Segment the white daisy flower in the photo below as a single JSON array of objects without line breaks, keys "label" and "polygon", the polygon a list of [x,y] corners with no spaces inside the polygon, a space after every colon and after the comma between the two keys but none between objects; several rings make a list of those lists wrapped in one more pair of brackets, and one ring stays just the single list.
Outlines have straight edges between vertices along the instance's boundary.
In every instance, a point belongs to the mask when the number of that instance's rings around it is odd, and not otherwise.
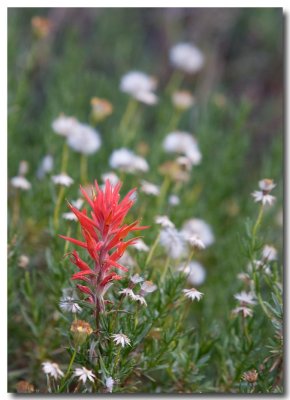
[{"label": "white daisy flower", "polygon": [[110,166],[115,169],[118,169],[125,172],[129,173],[148,172],[149,166],[146,160],[140,156],[135,155],[132,151],[125,148],[114,150],[110,157],[109,162]]},{"label": "white daisy flower", "polygon": [[264,205],[270,204],[268,205],[271,206],[272,206],[276,199],[275,197],[269,194],[265,194],[261,191],[254,191],[252,194],[253,197],[255,202],[260,202]]},{"label": "white daisy flower", "polygon": [[135,243],[131,245],[133,246],[132,247],[136,248],[138,251],[142,251],[147,252],[149,251],[149,248],[142,239],[137,239]]},{"label": "white daisy flower", "polygon": [[113,378],[112,377],[108,377],[105,382],[106,388],[109,393],[112,393],[114,384],[115,382]]},{"label": "white daisy flower", "polygon": [[120,86],[120,90],[131,95],[135,97],[139,93],[150,93],[156,89],[157,83],[156,79],[142,72],[136,71],[130,71],[121,78]]},{"label": "white daisy flower", "polygon": [[169,216],[163,215],[164,216],[157,215],[155,218],[155,222],[156,224],[160,224],[162,227],[163,228],[174,228],[175,226],[173,222],[167,217]]},{"label": "white daisy flower", "polygon": [[198,48],[192,44],[186,43],[179,43],[171,48],[169,56],[171,62],[174,67],[186,73],[192,74],[197,72],[203,67],[204,63],[204,56],[202,52]]},{"label": "white daisy flower", "polygon": [[232,313],[238,315],[236,314],[242,313],[243,317],[245,318],[249,316],[250,317],[254,316],[253,315],[253,310],[247,307],[243,306],[242,307],[238,307],[233,310]]},{"label": "white daisy flower", "polygon": [[60,301],[60,307],[63,311],[67,312],[71,312],[75,314],[81,312],[82,310],[82,308],[76,303],[74,298],[70,296],[65,296],[67,297],[62,297]]},{"label": "white daisy flower", "polygon": [[140,294],[142,296],[144,296],[155,291],[156,291],[157,287],[152,281],[146,281],[141,285]]},{"label": "white daisy flower", "polygon": [[197,141],[190,133],[181,131],[175,131],[177,132],[172,132],[168,134],[165,138],[163,142],[163,148],[166,152],[171,153],[180,153],[186,156],[194,166],[200,164],[202,157]]},{"label": "white daisy flower", "polygon": [[67,142],[70,147],[77,152],[88,155],[96,152],[100,148],[101,144],[101,139],[99,133],[95,129],[88,125],[82,123],[78,123],[74,128],[72,132],[69,136]]},{"label": "white daisy flower", "polygon": [[60,173],[59,175],[55,175],[51,177],[52,180],[54,184],[68,187],[72,185],[74,182],[74,180],[69,176],[65,173]]},{"label": "white daisy flower", "polygon": [[57,363],[53,363],[49,361],[47,361],[42,363],[42,368],[44,373],[51,376],[52,377],[56,380],[59,378],[64,376],[64,374],[60,369]]},{"label": "white daisy flower", "polygon": [[144,281],[144,277],[143,279],[139,274],[134,274],[134,275],[130,277],[130,281],[135,284],[137,284],[143,281]]},{"label": "white daisy flower", "polygon": [[249,293],[242,291],[243,292],[234,295],[235,299],[236,299],[242,303],[243,304],[255,305],[258,302],[256,302],[254,294],[249,292]]},{"label": "white daisy flower", "polygon": [[138,294],[136,296],[135,294],[134,300],[140,303],[140,304],[145,306],[146,308],[147,304],[147,303],[144,297]]},{"label": "white daisy flower", "polygon": [[206,247],[202,240],[201,239],[198,235],[194,235],[190,236],[186,236],[186,240],[190,246],[191,247],[194,249],[201,250],[205,249]]},{"label": "white daisy flower", "polygon": [[117,345],[120,344],[121,344],[122,347],[125,347],[126,345],[130,345],[130,339],[125,335],[121,333],[117,333],[119,334],[112,334],[113,340]]},{"label": "white daisy flower", "polygon": [[85,384],[87,380],[94,382],[94,380],[96,377],[92,371],[85,368],[86,367],[82,367],[80,368],[76,368],[73,375],[74,377],[78,377],[80,382],[81,380],[83,384]]},{"label": "white daisy flower", "polygon": [[138,91],[140,92],[136,92],[133,96],[135,99],[147,105],[154,105],[158,103],[158,98],[154,93],[150,92],[146,92]]},{"label": "white daisy flower", "polygon": [[199,262],[195,261],[191,261],[188,265],[188,263],[184,263],[179,266],[178,269],[180,271],[187,275],[187,280],[189,284],[193,285],[198,286],[204,283],[206,276],[206,271],[204,267]]},{"label": "white daisy flower", "polygon": [[74,213],[72,212],[67,212],[62,214],[62,218],[69,221],[77,221],[78,219]]},{"label": "white daisy flower", "polygon": [[273,261],[277,260],[277,251],[275,247],[274,246],[266,245],[263,248],[262,252],[262,256],[263,260],[267,261]]},{"label": "white daisy flower", "polygon": [[173,93],[171,98],[172,100],[173,105],[178,109],[182,111],[187,109],[191,107],[195,103],[195,99],[190,92],[182,90],[183,91],[177,91]]},{"label": "white daisy flower", "polygon": [[102,180],[105,184],[106,180],[109,180],[111,184],[111,185],[115,186],[119,181],[119,177],[113,172],[108,172],[101,175]]},{"label": "white daisy flower", "polygon": [[27,191],[27,190],[31,189],[31,184],[25,177],[21,176],[18,176],[11,178],[11,185],[16,188]]},{"label": "white daisy flower", "polygon": [[119,291],[119,294],[122,294],[133,299],[135,298],[135,295],[132,289],[128,288],[124,288],[126,289],[121,289],[123,290]]},{"label": "white daisy flower", "polygon": [[192,219],[186,220],[183,225],[181,231],[185,238],[186,237],[190,237],[194,235],[195,235],[199,236],[202,241],[206,247],[207,247],[214,243],[215,239],[211,228],[204,220],[194,218]]},{"label": "white daisy flower", "polygon": [[183,256],[187,255],[187,250],[185,244],[185,242],[181,233],[174,228],[166,228],[161,230],[160,235],[160,241],[159,239],[160,244],[166,251],[168,256],[173,259],[177,259]]},{"label": "white daisy flower", "polygon": [[49,173],[53,170],[54,164],[54,160],[52,156],[48,154],[49,155],[45,155],[40,164],[37,171],[37,176],[39,179],[43,179],[45,175]]},{"label": "white daisy flower", "polygon": [[259,181],[259,187],[262,191],[254,191],[252,194],[253,197],[255,202],[260,202],[264,205],[268,204],[271,206],[274,202],[276,199],[275,197],[269,194],[276,186],[276,184],[274,184],[273,180],[269,179],[264,179]]},{"label": "white daisy flower", "polygon": [[143,180],[141,182],[141,186],[140,190],[146,194],[154,196],[159,196],[160,192],[160,190],[159,186],[156,185],[147,181]]},{"label": "white daisy flower", "polygon": [[56,134],[67,137],[72,133],[75,128],[75,126],[79,123],[77,119],[73,117],[69,117],[63,114],[62,113],[59,117],[54,120],[52,124],[52,128]]},{"label": "white daisy flower", "polygon": [[183,292],[185,296],[193,301],[193,300],[197,299],[197,301],[201,301],[200,300],[204,294],[198,291],[197,289],[193,288],[191,289],[183,289]]}]

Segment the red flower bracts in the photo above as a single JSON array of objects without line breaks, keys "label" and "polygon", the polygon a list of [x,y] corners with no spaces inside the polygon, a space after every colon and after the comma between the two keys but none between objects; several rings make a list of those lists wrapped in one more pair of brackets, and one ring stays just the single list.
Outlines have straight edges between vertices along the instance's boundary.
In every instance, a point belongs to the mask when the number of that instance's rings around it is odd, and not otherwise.
[{"label": "red flower bracts", "polygon": [[136,238],[124,241],[127,235],[131,232],[148,228],[144,226],[138,226],[138,220],[130,224],[122,224],[128,212],[134,203],[133,196],[136,189],[131,190],[119,204],[121,183],[112,186],[109,180],[107,180],[103,191],[95,181],[96,191],[91,199],[81,186],[81,191],[91,208],[91,217],[88,216],[85,209],[81,211],[69,204],[71,211],[75,214],[79,221],[82,229],[83,241],[60,235],[64,239],[69,241],[76,245],[86,249],[94,263],[92,268],[80,258],[78,252],[74,250],[71,254],[70,261],[78,267],[79,271],[72,276],[72,280],[78,280],[84,283],[78,285],[79,290],[88,295],[87,300],[96,306],[96,313],[104,310],[104,303],[103,296],[114,280],[118,280],[122,278],[112,269],[119,269],[123,271],[129,271],[126,267],[118,263],[118,261],[128,246],[136,242]]}]

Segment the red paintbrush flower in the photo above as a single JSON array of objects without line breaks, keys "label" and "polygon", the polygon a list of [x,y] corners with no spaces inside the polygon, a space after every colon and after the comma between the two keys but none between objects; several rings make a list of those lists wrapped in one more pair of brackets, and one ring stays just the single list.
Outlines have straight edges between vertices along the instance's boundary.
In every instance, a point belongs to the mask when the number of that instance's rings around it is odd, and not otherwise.
[{"label": "red paintbrush flower", "polygon": [[91,208],[90,217],[85,209],[81,211],[69,204],[69,207],[76,216],[81,225],[82,231],[83,241],[60,235],[64,239],[87,250],[93,262],[92,268],[85,262],[80,257],[75,249],[71,254],[70,261],[78,267],[79,271],[72,276],[72,280],[78,280],[82,281],[83,285],[77,284],[78,289],[87,295],[87,299],[90,303],[95,304],[95,312],[97,314],[104,309],[104,303],[103,296],[113,281],[121,279],[121,277],[111,269],[119,269],[123,271],[129,270],[118,262],[128,246],[135,243],[136,238],[123,241],[130,232],[149,228],[145,226],[138,226],[138,220],[128,225],[123,223],[125,217],[134,203],[132,197],[136,189],[131,190],[121,201],[119,192],[122,184],[118,183],[113,187],[108,179],[105,184],[104,190],[101,190],[95,181],[96,192],[93,193],[92,200],[81,186],[81,191]]}]

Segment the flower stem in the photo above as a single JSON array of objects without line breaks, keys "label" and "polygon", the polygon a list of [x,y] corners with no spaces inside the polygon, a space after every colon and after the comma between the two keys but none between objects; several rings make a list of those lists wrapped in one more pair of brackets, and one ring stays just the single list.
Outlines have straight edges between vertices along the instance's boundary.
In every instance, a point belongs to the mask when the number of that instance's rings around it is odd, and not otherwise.
[{"label": "flower stem", "polygon": [[85,154],[81,154],[80,163],[80,175],[81,181],[83,184],[87,183],[88,169],[88,159],[86,155]]},{"label": "flower stem", "polygon": [[20,200],[19,191],[17,188],[15,191],[15,195],[13,207],[12,222],[12,226],[15,227],[17,226],[19,220],[20,210]]},{"label": "flower stem", "polygon": [[145,267],[146,269],[146,267],[150,262],[152,258],[154,252],[158,244],[160,237],[160,231],[156,238],[151,248],[147,258],[145,262],[144,268]]},{"label": "flower stem", "polygon": [[62,156],[61,167],[61,172],[64,173],[66,172],[68,160],[69,153],[68,148],[67,142],[65,142],[63,148]]},{"label": "flower stem", "polygon": [[59,191],[55,207],[54,212],[54,216],[53,221],[54,229],[56,230],[58,229],[59,221],[59,214],[60,208],[64,195],[65,191],[65,187],[63,186],[61,186]]},{"label": "flower stem", "polygon": [[166,175],[164,179],[160,190],[160,194],[158,200],[158,207],[160,211],[163,205],[170,185],[170,179],[168,175]]},{"label": "flower stem", "polygon": [[75,347],[74,352],[72,356],[66,373],[64,377],[63,378],[63,383],[59,390],[58,391],[58,392],[62,392],[63,388],[64,389],[66,382],[67,377],[68,377],[70,372],[75,358],[77,353],[77,349]]},{"label": "flower stem", "polygon": [[177,70],[175,70],[171,76],[171,77],[165,89],[165,93],[170,94],[171,94],[180,87],[181,84],[183,80],[184,76],[181,71]]},{"label": "flower stem", "polygon": [[127,107],[123,116],[120,123],[120,129],[121,133],[125,133],[123,132],[128,128],[129,124],[132,119],[134,114],[135,114],[138,103],[132,96],[129,101]]},{"label": "flower stem", "polygon": [[161,277],[160,282],[163,283],[168,270],[169,265],[170,261],[170,257],[168,256],[166,260],[165,266]]},{"label": "flower stem", "polygon": [[253,228],[252,235],[252,247],[253,251],[255,247],[256,238],[259,227],[261,225],[263,214],[264,209],[264,205],[262,204],[261,204],[258,216],[255,224]]}]

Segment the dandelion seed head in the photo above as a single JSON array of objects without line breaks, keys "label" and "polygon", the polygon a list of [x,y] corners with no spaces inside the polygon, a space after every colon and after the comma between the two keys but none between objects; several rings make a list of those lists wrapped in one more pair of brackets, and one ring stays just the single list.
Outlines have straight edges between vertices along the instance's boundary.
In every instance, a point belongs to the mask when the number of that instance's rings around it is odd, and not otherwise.
[{"label": "dandelion seed head", "polygon": [[62,114],[52,122],[52,128],[55,133],[59,135],[67,137],[71,135],[74,132],[75,126],[79,124],[78,120],[74,117],[70,117],[63,114]]},{"label": "dandelion seed head", "polygon": [[87,155],[95,153],[100,148],[101,144],[101,139],[99,133],[95,129],[88,125],[81,123],[77,123],[79,124],[75,125],[72,132],[68,137],[67,144],[75,151]]},{"label": "dandelion seed head", "polygon": [[164,228],[173,228],[175,227],[174,223],[170,220],[168,216],[164,215],[163,216],[159,215],[158,214],[155,218],[155,223],[161,225],[163,229]]},{"label": "dandelion seed head", "polygon": [[160,190],[159,186],[156,185],[147,181],[143,180],[141,182],[141,187],[140,189],[143,193],[154,196],[159,196],[160,192]]},{"label": "dandelion seed head", "polygon": [[142,72],[136,71],[130,71],[121,78],[120,86],[120,90],[133,96],[135,96],[139,93],[149,93],[155,90],[157,86],[157,82],[156,79]]},{"label": "dandelion seed head", "polygon": [[160,233],[160,241],[159,239],[160,244],[166,251],[168,256],[173,259],[178,259],[183,256],[187,255],[187,250],[186,248],[184,239],[182,235],[177,229],[173,228],[163,228]]},{"label": "dandelion seed head", "polygon": [[132,247],[136,248],[139,251],[147,252],[149,251],[149,247],[146,244],[142,239],[136,239],[136,242],[132,244]]},{"label": "dandelion seed head", "polygon": [[181,231],[185,238],[186,237],[190,237],[194,235],[197,235],[202,241],[206,247],[207,247],[214,243],[215,239],[211,228],[209,224],[207,224],[204,220],[196,218],[191,218],[193,219],[186,220],[183,225]]},{"label": "dandelion seed head", "polygon": [[206,278],[206,271],[202,264],[196,261],[192,261],[189,263],[182,263],[178,268],[178,270],[182,272],[186,275],[187,275],[187,279],[188,283],[197,286],[203,284]]},{"label": "dandelion seed head", "polygon": [[163,142],[163,148],[166,152],[171,153],[179,153],[185,155],[190,161],[193,165],[197,165],[201,163],[202,157],[198,144],[196,140],[190,133],[181,131],[175,131],[177,132],[172,132],[168,134],[165,138]]},{"label": "dandelion seed head", "polygon": [[182,42],[177,44],[170,49],[169,57],[172,65],[176,68],[186,73],[192,74],[197,72],[203,67],[204,63],[204,56],[202,52],[193,44],[187,43]]},{"label": "dandelion seed head", "polygon": [[12,186],[18,189],[24,190],[26,191],[31,189],[31,184],[25,177],[21,176],[17,176],[10,179],[12,180],[10,181]]},{"label": "dandelion seed head", "polygon": [[64,173],[60,173],[62,174],[52,176],[51,178],[54,184],[63,186],[67,187],[71,186],[74,182],[74,181],[71,177]]},{"label": "dandelion seed head", "polygon": [[140,172],[148,172],[149,166],[146,160],[140,156],[135,155],[133,152],[125,148],[114,150],[110,157],[109,162],[110,166],[114,169],[118,169],[125,172],[134,174]]}]

